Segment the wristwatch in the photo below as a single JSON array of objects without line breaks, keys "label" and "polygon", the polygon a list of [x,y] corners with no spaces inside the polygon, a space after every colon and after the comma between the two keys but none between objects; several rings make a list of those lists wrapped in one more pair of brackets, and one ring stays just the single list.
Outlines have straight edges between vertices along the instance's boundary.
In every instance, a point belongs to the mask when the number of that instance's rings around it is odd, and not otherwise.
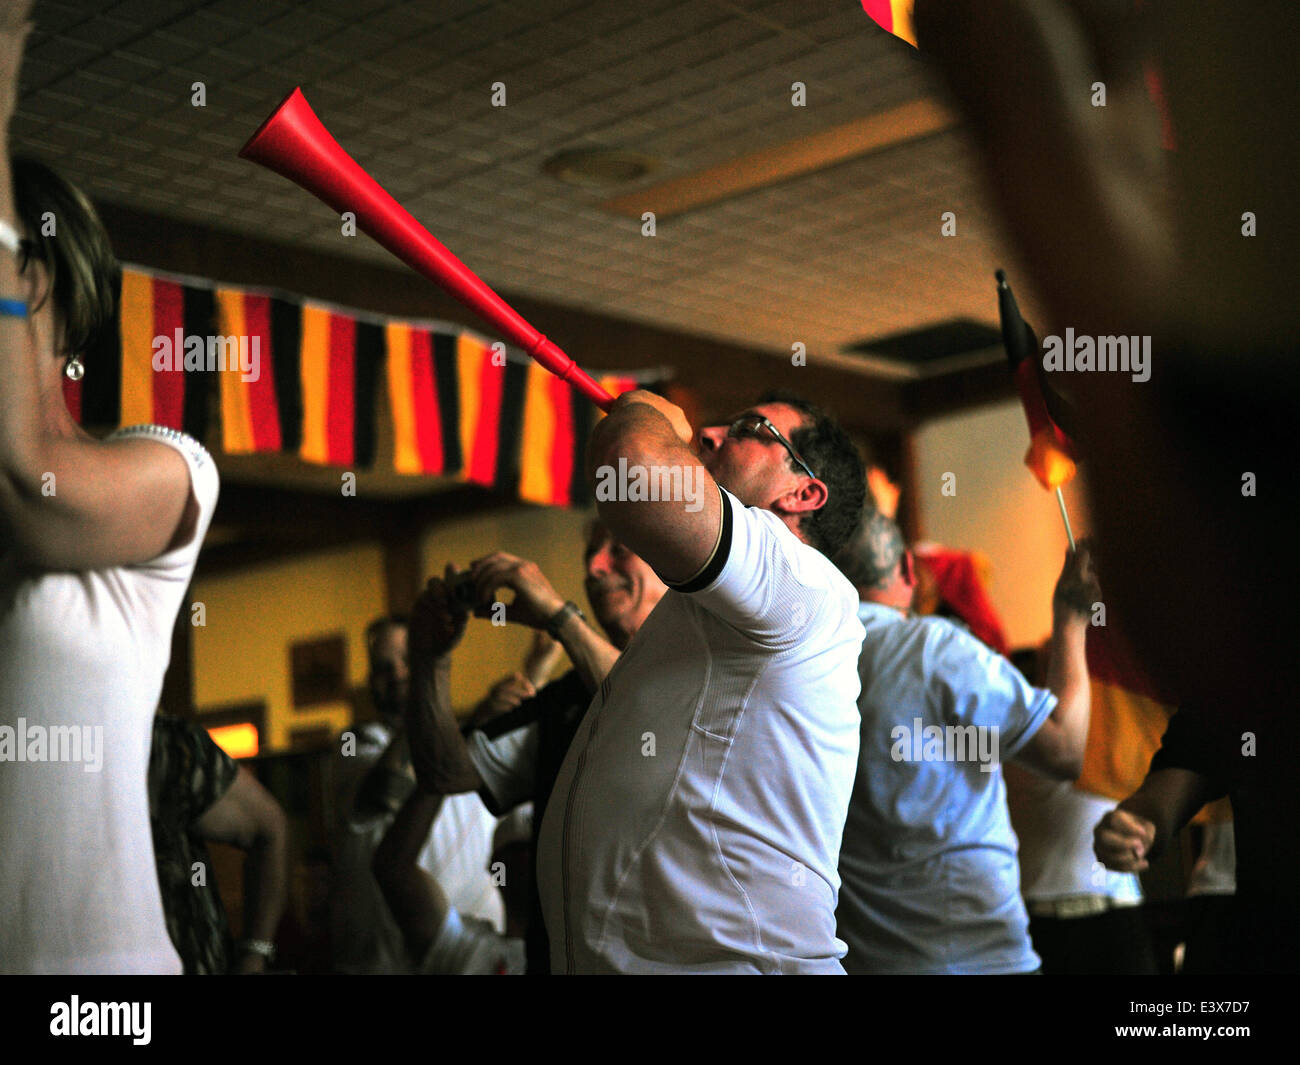
[{"label": "wristwatch", "polygon": [[239,948],[241,955],[255,954],[263,957],[268,965],[274,962],[276,954],[275,945],[269,940],[245,939],[240,941]]},{"label": "wristwatch", "polygon": [[559,631],[571,615],[575,615],[585,621],[585,616],[578,606],[572,601],[568,601],[545,622],[545,629],[552,638],[559,639]]}]

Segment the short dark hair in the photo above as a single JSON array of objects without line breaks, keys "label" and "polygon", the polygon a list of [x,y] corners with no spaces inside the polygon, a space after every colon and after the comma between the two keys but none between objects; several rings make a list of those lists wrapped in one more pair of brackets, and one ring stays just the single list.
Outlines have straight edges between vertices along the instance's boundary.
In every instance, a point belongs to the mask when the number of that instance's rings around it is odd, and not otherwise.
[{"label": "short dark hair", "polygon": [[[88,197],[49,167],[33,159],[17,156],[11,162],[15,208],[29,251],[28,261],[40,261],[49,278],[50,291],[62,328],[60,356],[80,354],[91,348],[113,321],[120,267],[113,253],[108,235]],[[52,221],[54,232],[46,232]]]},{"label": "short dark hair", "polygon": [[900,530],[894,521],[875,509],[874,505],[868,505],[860,525],[851,537],[834,556],[833,561],[854,587],[884,589],[907,549]]},{"label": "short dark hair", "polygon": [[409,628],[409,616],[402,614],[392,614],[379,617],[369,623],[365,631],[365,640],[368,653],[372,651],[374,642],[382,632],[394,627]]},{"label": "short dark hair", "polygon": [[[770,391],[759,397],[758,404],[782,404],[793,408],[803,414],[803,423],[790,437],[791,443],[827,487],[828,499],[823,507],[800,518],[800,529],[812,545],[831,557],[853,533],[861,518],[866,492],[865,467],[857,448],[842,426],[827,412],[792,392]],[[788,455],[789,468],[796,473],[803,472]]]}]

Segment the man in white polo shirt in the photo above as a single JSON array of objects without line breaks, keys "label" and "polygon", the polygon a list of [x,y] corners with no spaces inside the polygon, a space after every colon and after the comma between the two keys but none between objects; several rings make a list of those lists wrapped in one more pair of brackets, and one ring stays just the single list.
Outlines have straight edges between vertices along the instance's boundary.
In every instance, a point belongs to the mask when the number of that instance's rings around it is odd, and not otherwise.
[{"label": "man in white polo shirt", "polygon": [[[853,589],[828,560],[860,518],[865,489],[862,462],[849,438],[827,415],[793,397],[772,396],[723,425],[693,433],[681,410],[651,393],[625,393],[592,435],[588,465],[602,520],[671,587],[601,685],[567,754],[546,812],[539,842],[538,881],[552,950],[552,972],[663,972],[840,973],[845,946],[835,935],[838,849],[856,768],[859,726],[857,658],[863,637]],[[619,492],[600,491],[617,468]]]}]

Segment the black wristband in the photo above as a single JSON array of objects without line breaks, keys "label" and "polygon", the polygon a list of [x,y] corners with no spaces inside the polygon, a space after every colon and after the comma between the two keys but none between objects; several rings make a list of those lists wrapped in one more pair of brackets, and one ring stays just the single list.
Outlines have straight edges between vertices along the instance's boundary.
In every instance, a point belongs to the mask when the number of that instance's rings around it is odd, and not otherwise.
[{"label": "black wristband", "polygon": [[567,620],[570,615],[575,615],[585,621],[585,616],[577,605],[573,601],[568,601],[545,622],[545,630],[553,639],[559,639],[559,630]]}]

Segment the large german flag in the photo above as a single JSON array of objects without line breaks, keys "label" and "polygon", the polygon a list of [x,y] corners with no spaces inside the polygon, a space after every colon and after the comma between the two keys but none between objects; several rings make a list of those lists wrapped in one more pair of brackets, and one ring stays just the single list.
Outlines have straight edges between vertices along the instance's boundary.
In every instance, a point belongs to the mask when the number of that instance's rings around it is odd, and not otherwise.
[{"label": "large german flag", "polygon": [[1090,626],[1086,643],[1091,692],[1091,716],[1083,769],[1075,787],[1116,801],[1130,796],[1142,783],[1178,700],[1172,693],[1158,691],[1142,669],[1120,632],[1112,625]]},{"label": "large german flag", "polygon": [[[118,336],[120,408],[115,420],[123,425],[153,424],[186,431],[201,441],[207,432],[208,340],[212,327],[212,296],[210,290],[125,268],[122,273],[118,317]],[[104,344],[89,362],[97,363],[106,355]],[[92,388],[98,389],[98,372],[95,383],[84,390],[88,399]],[[91,417],[89,408],[82,415]]]},{"label": "large german flag", "polygon": [[[1082,772],[1075,785],[1077,789],[1115,800],[1127,798],[1141,786],[1171,718],[1180,703],[1175,693],[1158,690],[1140,666],[1124,636],[1112,626],[1096,626],[1089,629],[1087,651],[1091,693],[1091,716]],[[1193,819],[1196,823],[1231,821],[1231,806],[1226,797],[1202,808]]]},{"label": "large german flag", "polygon": [[461,468],[460,403],[458,380],[457,337],[393,321],[385,328],[385,344],[387,352],[389,400],[394,429],[394,467],[400,474],[444,474],[457,472]]},{"label": "large german flag", "polygon": [[967,625],[974,636],[1000,654],[1006,655],[1010,648],[999,616],[988,593],[989,561],[979,553],[950,549],[938,545],[928,544],[914,550],[915,560],[932,582],[922,582],[927,595],[918,594],[917,612],[932,613],[945,606]]}]

